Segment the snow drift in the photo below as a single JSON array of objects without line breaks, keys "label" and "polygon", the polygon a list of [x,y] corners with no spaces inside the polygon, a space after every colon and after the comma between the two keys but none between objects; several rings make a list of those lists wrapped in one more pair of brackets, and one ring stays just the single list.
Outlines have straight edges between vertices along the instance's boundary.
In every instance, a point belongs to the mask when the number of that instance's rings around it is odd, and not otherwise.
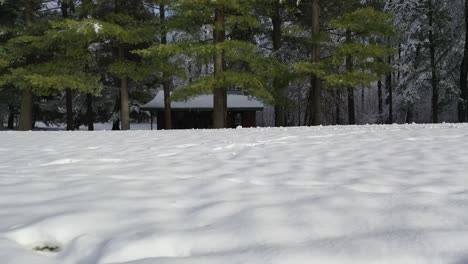
[{"label": "snow drift", "polygon": [[460,264],[468,262],[468,125],[439,125],[367,126],[187,131],[71,132],[0,132],[0,259],[3,264],[93,264],[130,263],[134,264],[171,263],[305,263],[441,263]]}]

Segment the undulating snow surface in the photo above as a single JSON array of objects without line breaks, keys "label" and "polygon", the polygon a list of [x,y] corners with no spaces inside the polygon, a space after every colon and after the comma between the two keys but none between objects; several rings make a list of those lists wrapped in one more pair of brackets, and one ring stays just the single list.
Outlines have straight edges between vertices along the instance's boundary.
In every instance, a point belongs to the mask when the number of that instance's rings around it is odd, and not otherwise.
[{"label": "undulating snow surface", "polygon": [[51,132],[0,132],[0,263],[5,264],[107,264],[114,263],[149,264],[169,264],[292,263],[400,263],[421,264],[436,263],[463,264],[468,262],[468,125],[442,125],[376,126],[270,129],[246,129],[209,131]]}]

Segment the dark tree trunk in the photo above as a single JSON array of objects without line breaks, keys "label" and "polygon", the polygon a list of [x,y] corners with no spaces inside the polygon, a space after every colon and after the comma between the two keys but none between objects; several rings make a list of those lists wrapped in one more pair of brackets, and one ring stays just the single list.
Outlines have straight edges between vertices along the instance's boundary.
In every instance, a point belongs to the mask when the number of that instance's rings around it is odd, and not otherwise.
[{"label": "dark tree trunk", "polygon": [[[113,113],[118,113],[122,110],[120,110],[121,106],[121,100],[120,95],[115,98],[116,102],[115,101]],[[114,119],[113,122],[112,130],[120,130],[120,118],[118,117],[116,118],[114,114],[113,119]],[[120,86],[120,81],[118,78],[115,84],[116,86]]]},{"label": "dark tree trunk", "polygon": [[7,128],[10,129],[14,129],[14,123],[15,117],[14,110],[12,106],[9,106],[9,110],[8,121]]},{"label": "dark tree trunk", "polygon": [[432,77],[431,75],[432,93],[432,98],[431,102],[432,108],[432,123],[439,123],[438,117],[439,109],[438,105],[439,101],[439,92],[438,81],[436,59],[436,51],[434,35],[433,27],[434,11],[433,9],[432,0],[428,0],[428,9],[429,29],[430,27],[429,34],[430,56],[431,69]]},{"label": "dark tree trunk", "polygon": [[301,112],[302,114],[301,102],[300,97],[298,97],[297,102],[297,126],[302,126],[302,116]]},{"label": "dark tree trunk", "polygon": [[119,124],[120,126],[120,119],[117,119],[113,121],[112,131],[113,130],[121,130]]},{"label": "dark tree trunk", "polygon": [[[388,73],[386,76],[386,86],[388,93],[388,97],[387,101],[388,105],[388,112],[389,110],[388,117],[388,124],[393,124],[394,120],[393,119],[393,96],[392,77],[392,73]],[[391,64],[391,62],[392,58],[390,56],[388,59],[388,63]]]},{"label": "dark tree trunk", "polygon": [[[273,27],[272,36],[273,48],[273,52],[276,53],[281,49],[282,45],[282,30],[281,28],[282,24],[282,20],[280,12],[280,0],[275,0],[274,5],[274,10],[271,18]],[[282,84],[279,76],[275,76],[273,83],[275,92],[278,98],[277,99],[275,107],[275,126],[280,127],[285,125],[285,108],[283,100],[284,94],[284,88]]]},{"label": "dark tree trunk", "polygon": [[[67,125],[66,126],[66,130],[70,131],[74,130],[74,120],[73,107],[73,103],[72,90],[68,87],[66,90],[65,88],[66,109],[66,121]],[[70,5],[69,7],[68,1],[62,1],[61,4],[62,18],[67,19],[69,15],[69,11]]]},{"label": "dark tree trunk", "polygon": [[[33,127],[33,94],[31,88],[25,88],[21,91],[20,114],[20,118],[18,126],[18,130],[25,131],[31,130]],[[32,24],[33,12],[32,0],[26,0],[25,3],[25,10],[24,8],[26,26],[31,28]]]},{"label": "dark tree trunk", "polygon": [[[348,122],[351,126],[352,125],[356,124],[355,113],[355,108],[354,91],[354,87],[348,87],[347,89],[348,109]],[[352,58],[350,55],[346,57],[345,67],[347,72],[352,72],[353,68],[353,63]],[[350,29],[349,31],[348,29],[346,32],[346,42],[349,43],[351,42],[351,38],[352,38]]]},{"label": "dark tree trunk", "polygon": [[341,125],[342,124],[341,111],[342,97],[341,92],[339,87],[335,92],[335,119],[336,119],[335,121],[337,125]]},{"label": "dark tree trunk", "polygon": [[365,112],[365,89],[363,88],[361,88],[361,112]]},{"label": "dark tree trunk", "polygon": [[[213,90],[214,98],[213,107],[214,105],[213,114],[213,128],[226,128],[227,114],[227,94],[226,87],[216,84]],[[225,18],[224,11],[218,8],[215,11],[215,19],[214,24],[215,28],[214,33],[214,44],[216,44],[224,42],[226,33],[225,30]],[[214,56],[214,74],[216,78],[222,75],[224,70],[224,64],[223,53],[219,50]]]},{"label": "dark tree trunk", "polygon": [[67,123],[66,130],[70,131],[73,130],[74,130],[74,123],[73,104],[73,100],[72,91],[71,89],[67,89],[65,90],[66,100],[66,115]]},{"label": "dark tree trunk", "polygon": [[[120,77],[117,82],[120,84],[120,130],[130,130],[130,123],[129,102],[128,79],[128,77]],[[126,58],[126,54],[127,50],[123,45],[117,46],[117,61],[124,61]],[[115,11],[118,13],[124,11],[124,5],[125,1],[119,0],[115,0],[114,3]]]},{"label": "dark tree trunk", "polygon": [[348,107],[348,121],[350,125],[352,125],[356,124],[355,113],[354,94],[354,88],[352,87],[348,87],[347,91]]},{"label": "dark tree trunk", "polygon": [[[311,80],[311,96],[310,101],[311,107],[310,124],[315,126],[321,124],[321,81],[319,77],[314,74]],[[320,26],[320,0],[312,0],[312,30],[313,42],[311,55],[311,62],[316,63],[320,62],[320,46],[319,42]]]},{"label": "dark tree trunk", "polygon": [[[86,97],[86,104],[87,108],[86,115],[86,124],[88,128],[88,131],[93,131],[94,129],[94,116],[95,114],[93,110],[93,94],[87,92]],[[92,0],[82,0],[82,4],[85,8],[81,14],[80,15],[80,19],[83,19],[89,16],[88,9],[92,4]]]},{"label": "dark tree trunk", "polygon": [[466,122],[468,117],[467,112],[467,106],[468,108],[467,101],[467,87],[468,71],[467,66],[468,68],[468,50],[467,48],[463,57],[461,65],[461,71],[460,69],[461,74],[460,77],[460,96],[458,104],[458,121],[461,123]]},{"label": "dark tree trunk", "polygon": [[468,89],[467,85],[468,73],[468,0],[465,0],[465,35],[464,54],[461,65],[460,78],[460,96],[458,104],[458,122],[468,122]]},{"label": "dark tree trunk", "polygon": [[20,118],[18,128],[18,130],[25,131],[31,130],[33,128],[32,123],[33,125],[33,97],[32,90],[30,89],[24,89],[21,91],[20,114]]},{"label": "dark tree trunk", "polygon": [[[129,103],[128,81],[128,77],[121,77],[120,80],[120,101],[121,105],[120,109],[121,117],[121,130],[130,130]],[[120,60],[124,60],[125,56],[125,50],[123,47],[119,47],[118,50],[118,59]]]},{"label": "dark tree trunk", "polygon": [[381,125],[382,124],[384,119],[383,118],[383,96],[382,85],[382,81],[379,80],[378,83],[378,121]]},{"label": "dark tree trunk", "polygon": [[86,98],[87,108],[87,124],[89,132],[94,130],[94,120],[93,101],[93,95],[89,93],[88,93]]},{"label": "dark tree trunk", "polygon": [[407,110],[405,123],[409,124],[413,122],[413,108],[410,104],[410,106],[408,106]]},{"label": "dark tree trunk", "polygon": [[[169,77],[165,74],[163,74],[163,79],[164,101],[164,107],[165,129],[172,129],[172,115],[171,111],[170,92],[170,83]],[[167,42],[167,28],[165,24],[165,5],[163,0],[162,2],[159,7],[160,7],[160,23],[162,24],[161,37],[161,44],[166,46]]]}]

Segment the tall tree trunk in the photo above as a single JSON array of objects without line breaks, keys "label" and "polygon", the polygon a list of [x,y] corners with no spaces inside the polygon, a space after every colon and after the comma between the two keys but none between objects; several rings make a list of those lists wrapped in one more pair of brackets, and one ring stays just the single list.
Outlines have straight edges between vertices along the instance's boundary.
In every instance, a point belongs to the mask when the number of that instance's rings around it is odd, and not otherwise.
[{"label": "tall tree trunk", "polygon": [[66,115],[67,123],[66,130],[70,131],[74,130],[74,122],[73,105],[73,101],[72,90],[69,88],[68,87],[65,91],[66,103]]},{"label": "tall tree trunk", "polygon": [[363,88],[361,88],[361,112],[365,112],[365,89]]},{"label": "tall tree trunk", "polygon": [[437,72],[435,43],[433,26],[434,26],[433,20],[434,18],[434,12],[432,2],[432,0],[428,0],[428,8],[429,30],[429,34],[430,56],[431,69],[432,77],[431,75],[432,93],[432,122],[434,123],[438,123],[438,115],[439,109],[438,105],[439,101],[439,94],[438,79]]},{"label": "tall tree trunk", "polygon": [[[314,63],[320,63],[320,43],[319,39],[320,31],[320,0],[312,0],[312,32],[313,40],[311,62]],[[311,120],[310,124],[315,126],[321,124],[321,81],[319,77],[314,74],[312,77],[311,84],[312,91],[311,92],[311,105],[312,107]]]},{"label": "tall tree trunk", "polygon": [[[273,29],[272,33],[273,51],[275,54],[281,49],[282,43],[282,30],[281,28],[282,24],[282,20],[280,12],[280,0],[275,0],[273,13],[271,18],[272,20]],[[275,126],[280,127],[285,125],[285,108],[283,100],[284,94],[283,96],[284,89],[279,76],[275,76],[273,83],[275,92],[277,95],[277,101],[275,105]]]},{"label": "tall tree trunk", "polygon": [[86,98],[87,108],[87,124],[89,132],[94,130],[94,120],[93,101],[93,95],[90,93],[88,93]]},{"label": "tall tree trunk", "polygon": [[[86,96],[86,104],[87,108],[86,115],[86,122],[88,129],[88,131],[93,131],[94,129],[94,114],[95,114],[93,110],[93,94],[91,93],[87,93]],[[93,2],[91,1],[93,0],[81,0],[82,4],[85,8],[81,13],[79,17],[80,19],[81,20],[87,18],[90,14],[88,13],[88,9]]]},{"label": "tall tree trunk", "polygon": [[382,86],[382,82],[380,79],[378,82],[378,121],[381,125],[383,122],[383,101],[382,103],[383,97]]},{"label": "tall tree trunk", "polygon": [[340,125],[342,124],[341,113],[341,109],[342,97],[340,88],[339,88],[335,90],[335,119],[336,125]]},{"label": "tall tree trunk", "polygon": [[[128,83],[128,79],[127,77],[124,77],[120,78],[120,101],[121,105],[120,109],[121,117],[121,130],[128,130],[130,129],[129,114],[129,100]],[[125,50],[123,47],[119,47],[118,52],[118,56],[119,60],[123,60],[125,57]]]},{"label": "tall tree trunk", "polygon": [[464,54],[461,65],[460,78],[460,99],[458,103],[458,122],[464,122],[468,121],[468,89],[467,85],[468,73],[468,0],[465,0],[465,37]]},{"label": "tall tree trunk", "polygon": [[[20,117],[18,126],[18,130],[25,131],[31,130],[33,127],[33,94],[31,88],[24,88],[21,92],[20,113]],[[25,7],[24,11],[26,26],[31,28],[32,24],[33,12],[32,0],[25,0]]]},{"label": "tall tree trunk", "polygon": [[354,88],[352,87],[348,87],[347,90],[348,108],[348,122],[351,126],[352,125],[356,124],[355,113],[354,94]]},{"label": "tall tree trunk", "polygon": [[[388,122],[389,124],[393,124],[394,120],[393,119],[393,96],[392,77],[392,73],[388,73],[386,76],[386,87],[388,91],[388,114]],[[389,60],[389,65],[391,62],[391,57],[389,57],[388,62]]]},{"label": "tall tree trunk", "polygon": [[[348,121],[350,125],[352,125],[356,124],[355,113],[355,108],[354,91],[354,87],[348,87],[347,89],[348,109]],[[345,65],[347,73],[348,72],[352,72],[353,68],[353,63],[351,55],[347,55]],[[351,31],[347,29],[346,34],[346,42],[349,43],[353,40],[350,39],[352,38]]]},{"label": "tall tree trunk", "polygon": [[14,123],[15,117],[13,105],[12,107],[10,104],[9,109],[8,121],[7,128],[10,129],[14,129]]},{"label": "tall tree trunk", "polygon": [[[121,101],[120,96],[118,96],[115,98],[116,102],[115,103],[113,112],[116,113],[122,111],[120,110],[121,106]],[[121,130],[120,125],[120,118],[117,118],[113,117],[113,121],[112,130]],[[120,85],[120,80],[117,80],[119,87]]]},{"label": "tall tree trunk", "polygon": [[[172,129],[172,115],[171,111],[170,92],[170,83],[169,76],[168,76],[164,72],[163,76],[163,80],[164,100],[164,105],[165,129]],[[161,37],[161,44],[166,46],[167,42],[167,28],[165,22],[165,5],[163,0],[159,5],[160,9],[160,23],[162,24]]]},{"label": "tall tree trunk", "polygon": [[467,121],[468,116],[466,111],[468,107],[467,102],[467,87],[468,71],[467,66],[468,68],[468,50],[465,50],[465,53],[462,60],[460,72],[460,97],[458,103],[458,122],[462,123]]},{"label": "tall tree trunk", "polygon": [[410,104],[407,108],[406,118],[405,123],[409,124],[413,122],[413,106],[411,105]]},{"label": "tall tree trunk", "polygon": [[[216,84],[213,90],[214,98],[213,107],[213,128],[226,128],[227,114],[227,96],[226,87]],[[214,45],[221,43],[225,41],[225,19],[224,10],[217,8],[215,10],[215,19],[214,24],[215,28],[214,33]],[[214,56],[214,73],[215,79],[220,78],[223,74],[224,69],[224,65],[223,52],[218,50]]]},{"label": "tall tree trunk", "polygon": [[[74,130],[74,122],[73,117],[74,119],[73,108],[73,102],[72,91],[69,87],[65,90],[66,112],[66,121],[67,123],[66,130],[70,131]],[[68,1],[62,1],[61,4],[62,18],[67,19],[69,15],[69,6]]]},{"label": "tall tree trunk", "polygon": [[21,91],[20,113],[20,119],[19,121],[18,130],[25,131],[31,130],[33,126],[32,122],[33,118],[33,97],[32,90],[28,88],[26,88]]}]

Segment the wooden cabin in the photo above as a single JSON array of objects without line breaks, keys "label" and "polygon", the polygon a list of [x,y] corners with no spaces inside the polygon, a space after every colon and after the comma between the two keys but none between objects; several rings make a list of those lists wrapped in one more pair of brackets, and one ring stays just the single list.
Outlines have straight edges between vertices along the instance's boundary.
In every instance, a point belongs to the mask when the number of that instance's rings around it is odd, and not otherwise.
[{"label": "wooden cabin", "polygon": [[[213,95],[201,95],[187,101],[175,102],[171,103],[173,129],[205,129],[212,128],[213,120]],[[228,127],[233,128],[240,126],[245,127],[257,127],[257,112],[263,111],[264,107],[263,103],[253,97],[242,94],[228,93],[227,98],[228,115],[227,120]],[[141,107],[141,109],[151,112],[152,128],[155,116],[158,130],[165,129],[164,110],[164,96],[161,90],[153,100]]]}]

